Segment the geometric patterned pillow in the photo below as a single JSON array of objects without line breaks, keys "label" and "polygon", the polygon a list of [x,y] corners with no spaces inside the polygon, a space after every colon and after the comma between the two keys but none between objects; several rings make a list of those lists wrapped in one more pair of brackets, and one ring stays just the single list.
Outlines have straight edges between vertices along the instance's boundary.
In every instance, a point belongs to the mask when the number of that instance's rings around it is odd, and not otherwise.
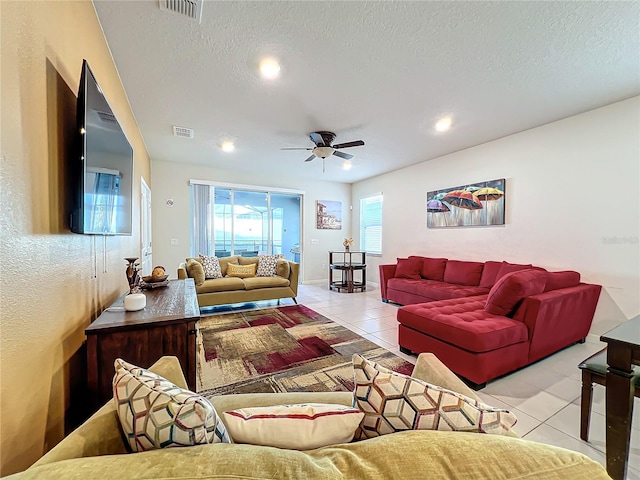
[{"label": "geometric patterned pillow", "polygon": [[283,258],[283,254],[271,255],[266,255],[262,254],[258,256],[258,265],[256,275],[258,277],[273,277],[277,275],[276,272],[277,263],[278,259]]},{"label": "geometric patterned pillow", "polygon": [[199,254],[200,259],[203,267],[206,279],[222,278],[223,277],[219,260],[217,257],[206,256],[202,254]]},{"label": "geometric patterned pillow", "polygon": [[162,377],[147,370],[130,364],[118,358],[114,363],[116,372],[113,382],[114,400],[121,426],[132,451],[137,452],[160,448],[216,443],[231,443],[224,425],[210,402],[196,393],[180,388]]},{"label": "geometric patterned pillow", "polygon": [[517,421],[516,416],[507,410],[494,408],[461,394],[387,369],[354,353],[353,362],[355,377],[354,405],[358,407],[366,414],[354,438],[361,440],[404,430],[426,430],[459,431],[498,434],[505,434]]}]

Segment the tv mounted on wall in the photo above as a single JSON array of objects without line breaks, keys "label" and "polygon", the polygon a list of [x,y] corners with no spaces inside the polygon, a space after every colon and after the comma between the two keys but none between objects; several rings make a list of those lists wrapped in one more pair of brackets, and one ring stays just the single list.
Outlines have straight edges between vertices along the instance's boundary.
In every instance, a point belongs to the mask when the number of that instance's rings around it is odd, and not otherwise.
[{"label": "tv mounted on wall", "polygon": [[74,167],[71,173],[73,180],[72,193],[73,197],[70,227],[72,232],[83,234],[108,235],[132,235],[132,225],[133,150],[108,103],[86,60],[83,63],[77,103],[77,121],[79,136],[79,159],[72,162]]}]

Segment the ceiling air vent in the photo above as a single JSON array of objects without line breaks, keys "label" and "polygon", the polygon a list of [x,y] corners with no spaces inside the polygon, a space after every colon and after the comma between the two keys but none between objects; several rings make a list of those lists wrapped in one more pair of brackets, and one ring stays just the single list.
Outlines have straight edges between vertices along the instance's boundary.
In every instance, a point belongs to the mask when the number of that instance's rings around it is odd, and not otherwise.
[{"label": "ceiling air vent", "polygon": [[186,138],[194,138],[194,130],[189,128],[177,126],[173,125],[173,132],[174,136]]},{"label": "ceiling air vent", "polygon": [[200,23],[201,21],[203,0],[159,0],[159,5],[161,10],[173,12],[187,17]]}]

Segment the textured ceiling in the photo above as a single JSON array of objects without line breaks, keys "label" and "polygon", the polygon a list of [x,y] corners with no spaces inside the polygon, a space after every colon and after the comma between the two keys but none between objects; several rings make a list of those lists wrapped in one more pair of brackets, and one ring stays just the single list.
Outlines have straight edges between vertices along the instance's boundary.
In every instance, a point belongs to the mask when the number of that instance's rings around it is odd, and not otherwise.
[{"label": "textured ceiling", "polygon": [[[640,94],[640,6],[638,2],[426,2],[205,1],[201,23],[159,9],[158,1],[95,1],[95,7],[151,159],[202,164],[217,168],[272,173],[350,183],[479,144]],[[343,171],[341,158],[328,157],[324,175],[320,158],[304,164],[307,151],[280,151],[281,147],[313,146],[306,134],[319,130],[335,131],[337,144],[362,138],[367,145],[343,150],[354,155],[352,171]],[[265,56],[277,57],[282,67],[279,80],[268,82],[259,77],[258,62]],[[435,133],[433,123],[443,115],[452,115],[453,125],[448,133]],[[195,129],[195,139],[173,137],[172,124]],[[235,153],[221,152],[219,144],[228,138],[236,143]]]}]

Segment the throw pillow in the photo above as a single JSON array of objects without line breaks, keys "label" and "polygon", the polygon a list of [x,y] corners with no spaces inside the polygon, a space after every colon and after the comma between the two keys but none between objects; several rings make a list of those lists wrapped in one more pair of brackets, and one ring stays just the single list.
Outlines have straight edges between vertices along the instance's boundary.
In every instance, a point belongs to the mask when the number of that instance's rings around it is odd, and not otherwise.
[{"label": "throw pillow", "polygon": [[224,412],[225,419],[231,437],[235,443],[244,443],[298,450],[309,450],[335,444],[350,442],[364,415],[359,409],[342,405],[309,403],[310,404],[300,404],[247,408]]},{"label": "throw pillow", "polygon": [[229,263],[227,267],[227,277],[247,278],[256,276],[256,264],[244,265],[238,265]]},{"label": "throw pillow", "polygon": [[447,260],[446,258],[436,258],[422,257],[422,265],[420,275],[422,278],[427,279],[439,281],[444,281],[444,274],[446,266]]},{"label": "throw pillow", "polygon": [[257,277],[271,277],[276,276],[277,266],[277,262],[281,257],[278,255],[258,255],[258,264],[256,274]]},{"label": "throw pillow", "polygon": [[162,377],[147,370],[130,364],[118,358],[114,363],[116,372],[113,382],[113,391],[118,417],[126,438],[133,452],[137,452],[160,448],[216,443],[231,443],[224,425],[211,404],[207,399],[193,392],[180,388]]},{"label": "throw pillow", "polygon": [[546,271],[530,269],[509,273],[500,278],[490,290],[487,299],[484,309],[490,313],[497,315],[509,316],[515,309],[520,301],[529,296],[539,294],[544,291],[546,280],[548,274]]},{"label": "throw pillow", "polygon": [[419,257],[411,257],[407,259],[398,258],[395,272],[394,277],[397,278],[404,278],[409,279],[420,280],[420,272],[422,265],[422,259]]},{"label": "throw pillow", "polygon": [[206,256],[202,254],[199,254],[200,259],[203,267],[206,279],[222,278],[222,274],[220,265],[219,260],[217,257]]},{"label": "throw pillow", "polygon": [[506,410],[492,407],[458,393],[387,369],[354,353],[353,362],[355,378],[354,402],[365,414],[355,437],[360,440],[405,430],[431,430],[472,432],[496,434],[505,434],[517,421],[515,415]]},{"label": "throw pillow", "polygon": [[193,278],[196,285],[200,285],[204,282],[206,278],[204,270],[202,263],[194,259],[189,259],[185,266],[187,273],[188,277]]},{"label": "throw pillow", "polygon": [[279,276],[288,279],[290,275],[290,265],[288,260],[282,258],[277,260],[276,272],[277,276]]},{"label": "throw pillow", "polygon": [[573,271],[561,271],[559,272],[548,272],[545,287],[544,292],[565,288],[576,286],[580,283],[580,273]]}]

